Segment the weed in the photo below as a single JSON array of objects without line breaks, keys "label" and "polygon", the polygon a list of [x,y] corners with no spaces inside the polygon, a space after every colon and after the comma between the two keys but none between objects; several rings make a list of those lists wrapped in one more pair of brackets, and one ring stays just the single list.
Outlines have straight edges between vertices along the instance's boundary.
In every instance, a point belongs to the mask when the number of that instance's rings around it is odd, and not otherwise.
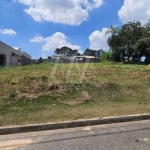
[{"label": "weed", "polygon": [[[8,125],[36,123],[40,122],[72,120],[76,119],[85,118],[101,117],[105,116],[134,114],[135,113],[150,113],[150,91],[149,93],[150,85],[150,73],[146,70],[146,66],[135,64],[129,64],[106,62],[94,64],[96,74],[92,75],[89,65],[81,81],[82,70],[84,69],[85,64],[79,64],[78,68],[73,64],[64,64],[63,67],[59,63],[57,66],[53,63],[46,63],[35,65],[34,64],[26,66],[16,67],[6,67],[0,69],[0,126]],[[52,79],[51,72],[55,65],[56,68],[54,76]],[[69,72],[67,72],[69,68]]]}]

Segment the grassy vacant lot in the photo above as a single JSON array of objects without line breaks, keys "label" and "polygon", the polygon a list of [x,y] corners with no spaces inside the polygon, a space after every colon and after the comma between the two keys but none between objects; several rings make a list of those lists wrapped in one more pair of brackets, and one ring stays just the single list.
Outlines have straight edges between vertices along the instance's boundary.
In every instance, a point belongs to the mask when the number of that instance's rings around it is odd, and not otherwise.
[{"label": "grassy vacant lot", "polygon": [[[45,63],[37,65],[32,65],[20,67],[8,67],[0,69],[0,126],[26,124],[35,123],[54,122],[87,118],[105,117],[108,116],[132,114],[145,113],[150,113],[150,71],[146,70],[146,65],[138,65],[118,63],[107,63],[96,63],[90,66],[85,66],[85,64],[81,64],[77,67],[73,64],[63,64],[65,65],[50,63]],[[54,76],[50,75],[53,71]],[[83,77],[81,73],[85,73]],[[68,73],[66,75],[67,69]]]}]

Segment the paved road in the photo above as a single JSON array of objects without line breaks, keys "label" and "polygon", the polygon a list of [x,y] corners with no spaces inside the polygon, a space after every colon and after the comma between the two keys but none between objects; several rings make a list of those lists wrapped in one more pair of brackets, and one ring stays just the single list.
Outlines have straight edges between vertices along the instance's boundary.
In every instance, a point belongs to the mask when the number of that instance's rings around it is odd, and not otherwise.
[{"label": "paved road", "polygon": [[150,150],[150,121],[141,121],[137,122],[123,123],[107,125],[95,126],[78,128],[72,129],[58,130],[39,132],[26,133],[22,134],[6,135],[0,136],[0,150]]}]

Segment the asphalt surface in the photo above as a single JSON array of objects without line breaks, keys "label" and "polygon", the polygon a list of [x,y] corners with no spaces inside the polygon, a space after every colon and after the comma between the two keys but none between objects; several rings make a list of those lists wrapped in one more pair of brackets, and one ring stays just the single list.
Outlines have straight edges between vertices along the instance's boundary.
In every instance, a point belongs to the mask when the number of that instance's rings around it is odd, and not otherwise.
[{"label": "asphalt surface", "polygon": [[124,123],[120,123],[104,125],[86,127],[74,128],[60,130],[56,130],[36,132],[25,133],[6,135],[1,135],[0,138],[0,150],[150,150],[150,120],[145,120],[147,121],[141,121]]}]

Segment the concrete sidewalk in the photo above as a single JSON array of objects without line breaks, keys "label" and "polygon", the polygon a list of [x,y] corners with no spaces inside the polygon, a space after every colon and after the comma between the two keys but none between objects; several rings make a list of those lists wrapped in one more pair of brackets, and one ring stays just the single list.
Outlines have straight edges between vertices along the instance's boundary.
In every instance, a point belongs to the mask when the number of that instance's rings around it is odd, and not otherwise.
[{"label": "concrete sidewalk", "polygon": [[119,123],[124,122],[138,121],[143,120],[149,120],[150,118],[150,114],[138,114],[136,115],[121,116],[113,117],[97,118],[89,119],[85,119],[73,121],[69,121],[57,123],[52,123],[38,124],[34,124],[22,126],[16,126],[0,127],[0,135],[9,134],[21,133],[28,132],[40,131],[51,130],[60,129],[71,128],[78,127],[89,126],[105,124]]}]

